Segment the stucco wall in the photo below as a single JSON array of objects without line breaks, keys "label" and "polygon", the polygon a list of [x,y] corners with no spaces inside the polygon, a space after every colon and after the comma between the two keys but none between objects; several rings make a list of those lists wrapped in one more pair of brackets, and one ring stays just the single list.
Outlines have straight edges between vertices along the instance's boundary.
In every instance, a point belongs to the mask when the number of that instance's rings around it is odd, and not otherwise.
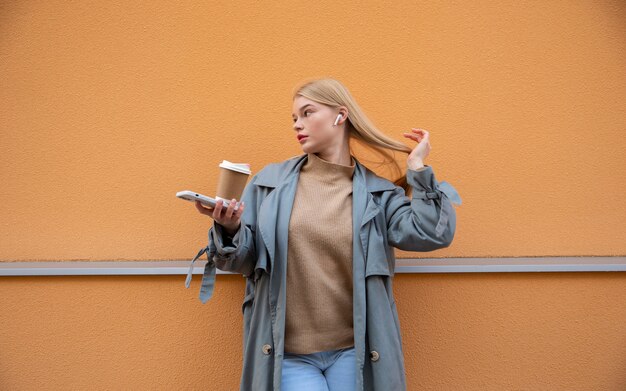
[{"label": "stucco wall", "polygon": [[[329,76],[342,80],[374,123],[396,139],[413,126],[431,131],[432,154],[426,160],[439,180],[449,181],[461,194],[456,237],[452,247],[426,254],[398,252],[399,257],[625,256],[626,250],[625,156],[626,104],[626,8],[622,1],[530,2],[409,2],[352,4],[331,2],[204,3],[28,2],[0,2],[0,222],[0,261],[151,260],[190,259],[205,241],[211,220],[174,196],[178,190],[189,189],[212,194],[217,182],[217,165],[222,159],[251,163],[253,171],[301,152],[291,127],[291,90],[302,78]],[[236,389],[239,379],[241,344],[241,304],[244,282],[240,276],[219,275],[213,300],[203,307],[197,298],[200,278],[186,291],[183,277],[0,277],[0,389]],[[625,273],[492,273],[488,274],[397,274],[394,287],[401,320],[410,390],[626,390]]]}]

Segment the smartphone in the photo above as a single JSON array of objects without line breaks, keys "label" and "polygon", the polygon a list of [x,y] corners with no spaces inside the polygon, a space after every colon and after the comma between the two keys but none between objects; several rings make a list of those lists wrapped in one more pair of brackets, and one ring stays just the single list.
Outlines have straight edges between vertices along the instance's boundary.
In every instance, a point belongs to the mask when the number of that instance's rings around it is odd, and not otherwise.
[{"label": "smartphone", "polygon": [[[206,205],[212,208],[216,208],[215,207],[217,200],[211,197],[195,192],[187,190],[183,190],[185,191],[180,191],[175,194],[178,198],[192,202],[198,201],[205,205]],[[228,207],[230,201],[223,200],[223,206]],[[233,210],[238,210],[237,204]]]}]

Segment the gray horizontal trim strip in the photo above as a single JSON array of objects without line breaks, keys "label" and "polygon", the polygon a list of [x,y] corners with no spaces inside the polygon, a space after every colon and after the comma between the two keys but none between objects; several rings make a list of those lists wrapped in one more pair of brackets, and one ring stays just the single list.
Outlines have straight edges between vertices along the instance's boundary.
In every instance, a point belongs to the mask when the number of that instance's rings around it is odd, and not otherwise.
[{"label": "gray horizontal trim strip", "polygon": [[[472,273],[495,272],[599,272],[626,271],[626,257],[528,257],[524,258],[400,258],[396,259],[396,273]],[[102,261],[0,262],[0,276],[108,275],[186,275],[190,264],[190,259],[179,261]],[[193,274],[203,274],[206,261],[197,260],[194,266]],[[217,269],[217,274],[234,274]]]}]

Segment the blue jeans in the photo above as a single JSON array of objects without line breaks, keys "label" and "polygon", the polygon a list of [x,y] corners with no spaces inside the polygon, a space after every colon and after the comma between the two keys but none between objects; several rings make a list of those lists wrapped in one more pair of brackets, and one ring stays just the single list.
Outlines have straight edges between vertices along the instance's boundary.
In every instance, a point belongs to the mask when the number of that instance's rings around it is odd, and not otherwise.
[{"label": "blue jeans", "polygon": [[282,365],[281,391],[355,391],[356,379],[356,362],[354,346],[346,348],[307,354],[284,353]]}]

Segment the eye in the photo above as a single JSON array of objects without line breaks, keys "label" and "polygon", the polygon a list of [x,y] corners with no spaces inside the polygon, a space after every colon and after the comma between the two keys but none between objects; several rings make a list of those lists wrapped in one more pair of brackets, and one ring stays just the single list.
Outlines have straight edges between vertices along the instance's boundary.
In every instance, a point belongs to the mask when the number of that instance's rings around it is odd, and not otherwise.
[{"label": "eye", "polygon": [[[307,117],[307,113],[311,111],[309,110],[305,110],[304,112],[304,116]],[[296,118],[294,118],[292,117],[293,122],[296,122]]]}]

